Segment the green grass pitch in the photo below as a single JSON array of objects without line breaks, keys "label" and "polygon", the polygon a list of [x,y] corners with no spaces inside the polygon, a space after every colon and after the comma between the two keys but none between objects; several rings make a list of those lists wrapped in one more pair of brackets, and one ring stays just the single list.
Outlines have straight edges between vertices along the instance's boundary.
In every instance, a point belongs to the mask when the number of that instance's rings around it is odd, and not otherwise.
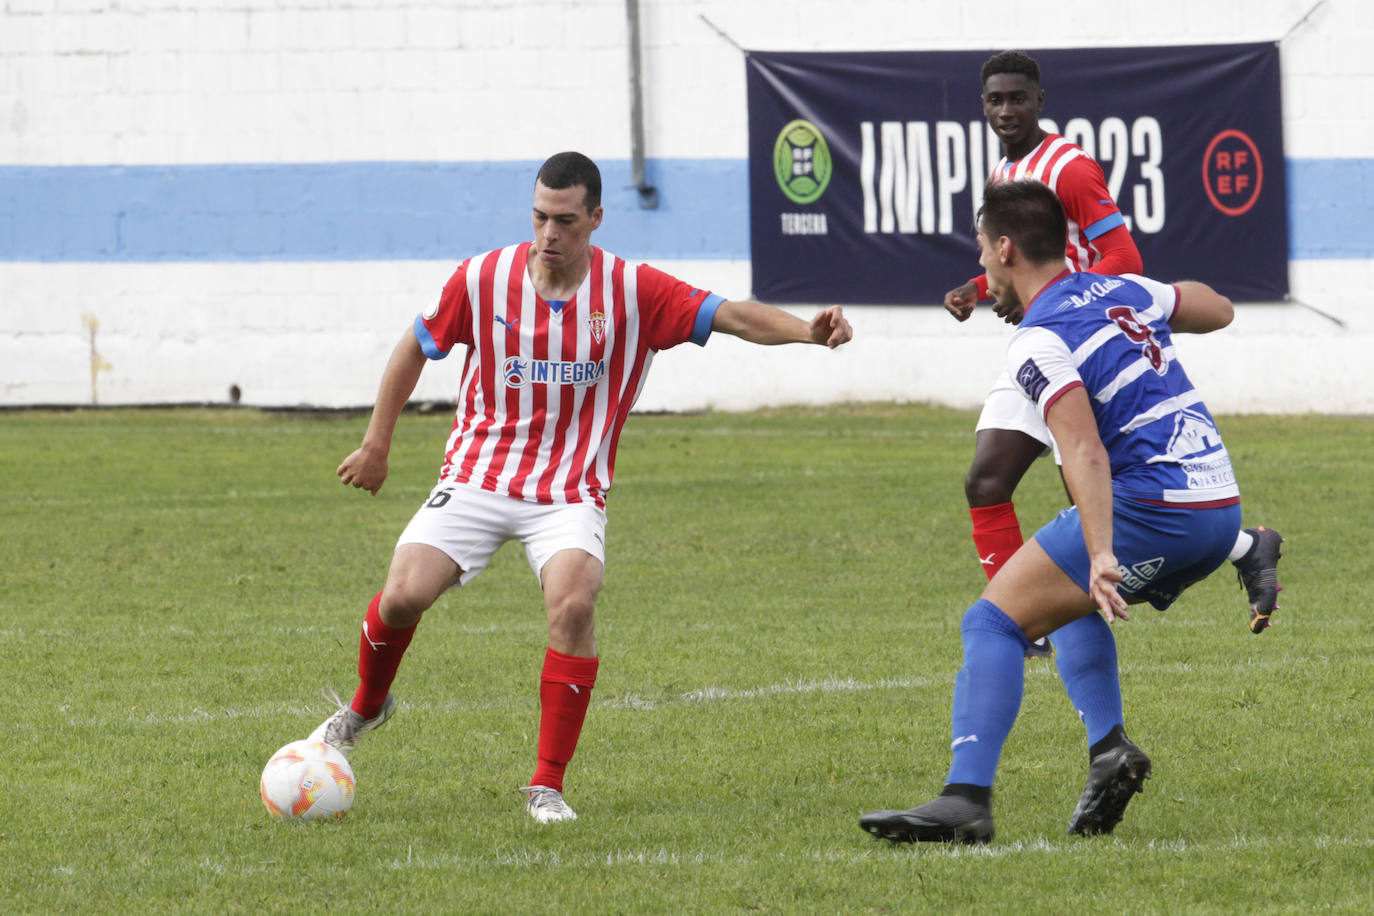
[{"label": "green grass pitch", "polygon": [[[995,798],[998,838],[989,848],[889,846],[856,828],[862,811],[922,803],[940,788],[947,764],[949,698],[960,655],[958,619],[982,588],[960,484],[972,449],[973,414],[920,406],[866,405],[630,419],[609,508],[607,579],[597,611],[601,674],[566,793],[580,820],[541,828],[525,816],[516,790],[532,772],[544,622],[536,585],[519,548],[509,544],[472,586],[445,596],[424,619],[396,685],[400,711],[354,754],[358,800],[344,821],[305,828],[270,821],[256,793],[257,774],[273,749],[309,732],[328,711],[320,688],[353,689],[359,619],[382,579],[395,536],[432,485],[449,419],[408,413],[397,429],[390,480],[377,498],[340,486],[332,471],[361,438],[365,416],[312,417],[241,410],[118,410],[0,413],[0,912],[221,913],[1363,913],[1374,909],[1374,729],[1370,728],[1374,657],[1374,480],[1371,418],[1221,417],[1244,493],[1246,524],[1269,523],[1288,536],[1277,625],[1258,638],[1246,631],[1243,595],[1228,564],[1163,615],[1142,607],[1117,632],[1129,733],[1154,758],[1155,774],[1113,837],[1082,839],[1064,835],[1087,768],[1083,735],[1050,662],[1029,662],[1025,705],[1005,751]],[[1023,529],[1031,532],[1065,501],[1052,462],[1041,461],[1017,494]]]}]

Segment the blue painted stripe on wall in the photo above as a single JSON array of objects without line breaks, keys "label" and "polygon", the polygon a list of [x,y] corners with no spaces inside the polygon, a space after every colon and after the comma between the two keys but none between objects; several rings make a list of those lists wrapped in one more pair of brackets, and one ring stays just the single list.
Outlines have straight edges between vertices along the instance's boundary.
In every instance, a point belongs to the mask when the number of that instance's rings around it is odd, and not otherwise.
[{"label": "blue painted stripe on wall", "polygon": [[1290,260],[1374,259],[1374,219],[1369,215],[1374,209],[1374,159],[1290,159],[1286,160],[1290,234]]},{"label": "blue painted stripe on wall", "polygon": [[[528,201],[538,161],[470,163],[390,162],[176,166],[0,167],[0,261],[111,261],[116,262],[455,259],[530,236]],[[648,180],[658,188],[659,209],[641,210],[627,160],[603,160],[603,201],[608,216],[597,235],[598,244],[627,258],[732,260],[749,258],[747,163],[744,159],[655,159],[648,163]],[[1288,159],[1291,259],[1374,258],[1374,159]]]},{"label": "blue painted stripe on wall", "polygon": [[[123,262],[456,259],[530,237],[530,200],[539,161],[471,163],[387,162],[178,166],[0,167],[0,261],[118,261]],[[647,180],[658,189],[658,209],[641,209],[628,160],[601,161],[606,219],[595,237],[599,246],[629,258],[741,259],[749,256],[746,161],[658,159],[647,164]]]}]

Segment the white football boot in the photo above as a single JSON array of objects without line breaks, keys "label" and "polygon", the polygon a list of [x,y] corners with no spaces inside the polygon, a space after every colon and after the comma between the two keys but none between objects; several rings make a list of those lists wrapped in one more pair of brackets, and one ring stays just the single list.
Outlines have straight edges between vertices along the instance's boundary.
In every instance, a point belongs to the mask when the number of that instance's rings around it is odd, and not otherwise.
[{"label": "white football boot", "polygon": [[341,700],[333,690],[325,689],[325,696],[333,700],[339,708],[319,725],[309,736],[309,740],[322,741],[339,750],[346,758],[356,749],[359,736],[384,724],[394,713],[397,703],[396,699],[389,693],[376,717],[366,719]]},{"label": "white football boot", "polygon": [[560,791],[544,786],[526,786],[517,790],[527,795],[525,809],[537,823],[547,823],[577,819],[577,815],[566,803]]}]

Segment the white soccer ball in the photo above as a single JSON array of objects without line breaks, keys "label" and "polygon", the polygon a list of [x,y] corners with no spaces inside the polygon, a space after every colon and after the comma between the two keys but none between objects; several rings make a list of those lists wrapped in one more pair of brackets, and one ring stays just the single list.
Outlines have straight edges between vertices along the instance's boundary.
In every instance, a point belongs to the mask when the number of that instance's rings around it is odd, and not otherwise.
[{"label": "white soccer ball", "polygon": [[305,739],[289,743],[274,753],[264,768],[260,781],[260,794],[267,809],[274,818],[299,822],[343,818],[353,804],[356,782],[350,763],[339,750],[321,741]]}]

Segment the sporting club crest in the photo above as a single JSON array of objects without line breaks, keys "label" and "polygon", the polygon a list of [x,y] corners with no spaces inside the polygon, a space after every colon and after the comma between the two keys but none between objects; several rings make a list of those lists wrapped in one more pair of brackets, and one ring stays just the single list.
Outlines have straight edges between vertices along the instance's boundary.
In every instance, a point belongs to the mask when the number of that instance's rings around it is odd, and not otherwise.
[{"label": "sporting club crest", "polygon": [[604,313],[600,311],[593,311],[589,315],[587,319],[591,335],[596,343],[601,344],[605,335],[606,321],[606,317]]}]

